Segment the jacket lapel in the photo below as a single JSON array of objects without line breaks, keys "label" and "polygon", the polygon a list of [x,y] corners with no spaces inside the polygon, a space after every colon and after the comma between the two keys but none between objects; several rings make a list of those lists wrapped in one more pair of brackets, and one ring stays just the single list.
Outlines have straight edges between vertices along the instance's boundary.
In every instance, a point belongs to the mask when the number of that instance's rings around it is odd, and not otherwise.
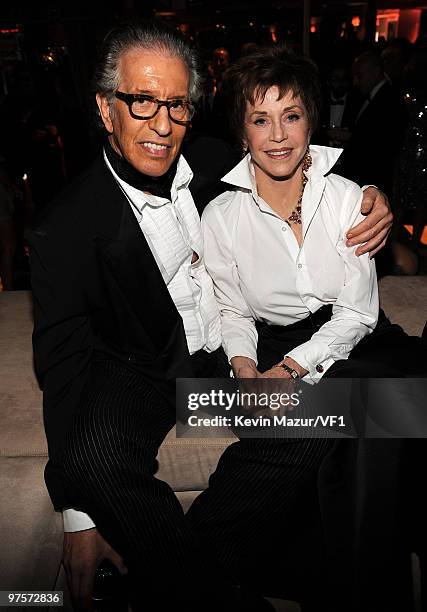
[{"label": "jacket lapel", "polygon": [[120,292],[124,297],[149,338],[157,354],[169,353],[177,333],[183,333],[182,321],[167,288],[145,237],[141,230],[129,203],[103,162],[103,180],[99,181],[99,189],[97,194],[98,204],[102,217],[99,233],[95,236],[98,252]]}]

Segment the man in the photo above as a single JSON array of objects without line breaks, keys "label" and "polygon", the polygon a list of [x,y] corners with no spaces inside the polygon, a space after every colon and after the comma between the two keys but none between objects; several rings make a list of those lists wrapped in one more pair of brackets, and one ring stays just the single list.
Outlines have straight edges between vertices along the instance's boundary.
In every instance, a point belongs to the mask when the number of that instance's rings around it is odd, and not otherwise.
[{"label": "man", "polygon": [[326,81],[326,87],[323,93],[323,99],[321,120],[322,130],[320,136],[323,143],[332,146],[340,146],[341,139],[344,139],[351,130],[353,126],[355,117],[360,106],[360,93],[352,87],[351,74],[350,68],[346,63],[336,59],[330,67]]},{"label": "man", "polygon": [[413,54],[413,45],[405,38],[393,38],[381,52],[381,57],[384,73],[386,77],[399,95],[403,93],[402,90],[403,80],[405,69]]},{"label": "man", "polygon": [[[125,26],[108,34],[95,75],[96,97],[100,116],[108,136],[101,159],[54,202],[33,232],[31,253],[35,304],[34,350],[36,365],[44,392],[44,416],[50,456],[45,479],[56,510],[64,513],[64,563],[75,604],[89,610],[94,571],[102,559],[109,558],[124,572],[129,568],[131,598],[136,611],[143,602],[152,610],[160,600],[164,608],[178,602],[188,609],[227,609],[225,601],[237,597],[235,585],[228,585],[214,559],[203,559],[198,543],[170,487],[155,478],[157,449],[175,421],[174,380],[177,376],[226,376],[228,365],[223,361],[218,312],[209,278],[204,267],[199,218],[188,188],[193,174],[179,151],[199,93],[200,81],[194,54],[175,34],[156,26],[145,27]],[[352,235],[356,242],[373,238],[361,250],[381,248],[390,227],[390,215],[381,197],[376,209]],[[241,601],[230,608],[262,610],[261,602],[247,604]],[[227,490],[220,506],[227,508]],[[372,201],[368,196],[364,206],[371,209]]]},{"label": "man", "polygon": [[394,163],[402,144],[406,121],[405,109],[396,92],[390,84],[384,73],[380,56],[373,51],[368,51],[357,57],[353,64],[353,79],[354,85],[363,95],[365,99],[356,117],[353,129],[344,151],[343,158],[343,174],[359,184],[370,183],[377,185],[386,192],[391,193],[393,184]]}]

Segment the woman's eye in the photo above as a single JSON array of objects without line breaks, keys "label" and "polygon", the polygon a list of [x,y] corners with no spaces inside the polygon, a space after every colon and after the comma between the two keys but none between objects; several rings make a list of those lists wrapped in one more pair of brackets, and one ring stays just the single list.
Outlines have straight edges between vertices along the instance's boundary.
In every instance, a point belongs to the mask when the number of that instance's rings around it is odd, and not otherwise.
[{"label": "woman's eye", "polygon": [[254,120],[254,124],[260,126],[264,126],[266,124],[266,120],[261,118]]},{"label": "woman's eye", "polygon": [[300,117],[301,116],[295,113],[294,114],[288,115],[287,120],[291,122],[297,121]]}]

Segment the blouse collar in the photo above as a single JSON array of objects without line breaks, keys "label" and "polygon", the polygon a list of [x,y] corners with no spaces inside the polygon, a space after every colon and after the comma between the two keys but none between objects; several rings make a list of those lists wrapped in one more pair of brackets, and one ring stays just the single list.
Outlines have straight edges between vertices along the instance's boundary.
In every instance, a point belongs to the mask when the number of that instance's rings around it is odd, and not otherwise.
[{"label": "blouse collar", "polygon": [[[306,173],[310,183],[324,177],[333,167],[342,153],[342,149],[316,145],[310,145],[309,149],[312,157],[312,165]],[[250,153],[248,153],[234,168],[221,179],[222,181],[239,188],[247,190],[257,195],[254,167],[252,162]]]}]

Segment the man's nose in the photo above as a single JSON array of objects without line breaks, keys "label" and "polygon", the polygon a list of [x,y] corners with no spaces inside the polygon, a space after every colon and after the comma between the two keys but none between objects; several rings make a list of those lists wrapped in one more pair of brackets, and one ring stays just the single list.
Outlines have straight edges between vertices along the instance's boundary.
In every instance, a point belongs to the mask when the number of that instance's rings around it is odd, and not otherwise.
[{"label": "man's nose", "polygon": [[172,125],[171,120],[169,116],[167,106],[161,106],[156,114],[152,118],[148,120],[149,127],[159,135],[161,136],[165,136],[169,135],[172,130]]}]

